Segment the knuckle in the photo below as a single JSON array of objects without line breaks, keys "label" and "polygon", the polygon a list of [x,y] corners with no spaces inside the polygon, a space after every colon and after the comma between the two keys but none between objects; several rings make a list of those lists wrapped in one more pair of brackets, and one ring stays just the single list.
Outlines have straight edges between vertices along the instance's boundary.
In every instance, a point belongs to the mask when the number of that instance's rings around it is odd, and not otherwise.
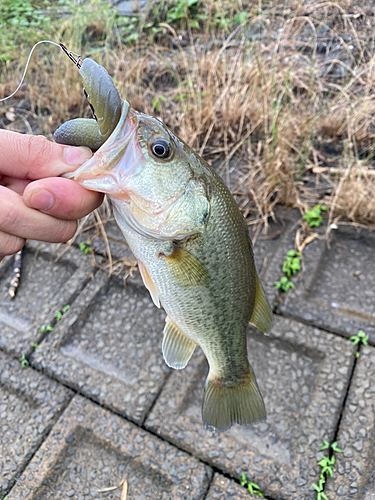
[{"label": "knuckle", "polygon": [[5,196],[2,200],[0,207],[1,208],[0,213],[0,230],[15,227],[19,225],[20,219],[20,214],[17,206],[8,199]]},{"label": "knuckle", "polygon": [[49,157],[51,152],[51,143],[44,136],[40,136],[28,135],[27,138],[27,154],[30,161],[35,165],[40,166],[41,162]]}]

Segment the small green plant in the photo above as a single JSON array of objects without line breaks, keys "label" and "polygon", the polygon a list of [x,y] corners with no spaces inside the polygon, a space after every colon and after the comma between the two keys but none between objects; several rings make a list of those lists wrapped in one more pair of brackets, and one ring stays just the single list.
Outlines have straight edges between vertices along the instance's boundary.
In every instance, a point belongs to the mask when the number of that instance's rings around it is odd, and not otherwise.
[{"label": "small green plant", "polygon": [[[67,305],[63,307],[61,311],[56,311],[54,315],[56,322],[56,323],[61,320],[62,316],[70,309],[70,305]],[[42,326],[40,330],[43,334],[54,330],[54,326],[53,326],[50,324],[46,326]]]},{"label": "small green plant", "polygon": [[166,97],[162,95],[159,95],[152,99],[151,103],[155,111],[155,112],[159,113],[161,109],[161,103],[163,103],[167,102],[167,101]]},{"label": "small green plant", "polygon": [[198,0],[179,0],[172,8],[168,10],[167,18],[166,23],[170,24],[178,22],[180,23],[187,22],[190,28],[199,28],[199,19],[200,17],[197,10],[198,4]]},{"label": "small green plant", "polygon": [[79,243],[78,247],[80,251],[86,255],[90,253],[92,253],[92,245],[90,241],[88,239],[87,241]]},{"label": "small green plant", "polygon": [[[313,483],[312,486],[317,493],[317,500],[329,500],[324,491],[324,485],[328,476],[333,477],[334,466],[335,462],[335,457],[332,453],[332,456],[326,456],[317,463],[321,468],[319,480],[318,484]],[[331,446],[327,440],[323,440],[323,444],[320,448],[320,450],[327,450],[331,448],[333,452],[342,452],[343,450],[337,447],[337,441],[333,442]]]},{"label": "small green plant", "polygon": [[22,368],[24,368],[28,366],[29,366],[29,361],[26,359],[25,354],[22,354],[20,358],[19,359],[20,365],[21,363]]},{"label": "small green plant", "polygon": [[317,205],[311,209],[307,211],[303,218],[308,224],[311,227],[318,227],[322,224],[323,220],[321,214],[322,211],[327,211],[327,207],[324,205]]},{"label": "small green plant", "polygon": [[63,315],[70,309],[70,305],[67,305],[63,307],[61,311],[59,311],[55,312],[54,317],[55,315],[56,322],[60,321]]},{"label": "small green plant", "polygon": [[367,346],[368,344],[368,335],[366,335],[364,331],[360,330],[359,330],[356,336],[351,336],[350,339],[353,343],[353,345],[363,344],[363,345]]},{"label": "small green plant", "polygon": [[[359,345],[361,344],[367,346],[368,344],[368,335],[366,335],[364,331],[360,330],[359,330],[356,336],[351,336],[350,339],[352,341],[353,345]],[[358,350],[356,353],[356,358],[358,358],[360,354]]]},{"label": "small green plant", "polygon": [[293,283],[286,277],[285,276],[279,279],[281,280],[274,283],[275,289],[280,289],[285,292],[289,290],[290,288],[294,289],[295,287]]},{"label": "small green plant", "polygon": [[38,347],[38,344],[37,343],[33,343],[32,346],[32,347],[35,351]]},{"label": "small green plant", "polygon": [[265,498],[264,494],[259,490],[259,486],[256,483],[252,482],[247,482],[246,476],[243,472],[242,474],[241,479],[241,486],[242,486],[248,489],[248,490],[252,495],[256,495],[260,497]]},{"label": "small green plant", "polygon": [[301,269],[300,264],[301,256],[300,252],[296,252],[295,250],[289,250],[286,255],[286,259],[283,263],[282,270],[286,275],[289,279],[292,275],[294,275]]},{"label": "small green plant", "polygon": [[279,281],[274,283],[275,288],[281,290],[285,292],[291,288],[295,288],[294,284],[289,279],[298,272],[301,268],[301,253],[296,251],[293,249],[287,252],[286,257],[283,263],[282,268],[283,273],[287,276],[282,277]]},{"label": "small green plant", "polygon": [[45,333],[50,332],[54,330],[54,327],[51,325],[45,325],[47,326],[42,326],[40,329],[41,333]]}]

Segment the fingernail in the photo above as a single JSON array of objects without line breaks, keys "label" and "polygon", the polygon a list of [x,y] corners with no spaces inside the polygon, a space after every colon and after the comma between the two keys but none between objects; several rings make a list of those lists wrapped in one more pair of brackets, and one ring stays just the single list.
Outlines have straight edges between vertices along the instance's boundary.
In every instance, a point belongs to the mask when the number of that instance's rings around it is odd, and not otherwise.
[{"label": "fingernail", "polygon": [[92,157],[92,152],[89,148],[82,146],[78,147],[66,147],[63,152],[63,158],[66,164],[74,166],[78,166],[80,165]]},{"label": "fingernail", "polygon": [[25,196],[25,203],[31,208],[44,211],[51,209],[55,202],[55,198],[53,194],[49,191],[45,189],[37,188],[27,192]]}]

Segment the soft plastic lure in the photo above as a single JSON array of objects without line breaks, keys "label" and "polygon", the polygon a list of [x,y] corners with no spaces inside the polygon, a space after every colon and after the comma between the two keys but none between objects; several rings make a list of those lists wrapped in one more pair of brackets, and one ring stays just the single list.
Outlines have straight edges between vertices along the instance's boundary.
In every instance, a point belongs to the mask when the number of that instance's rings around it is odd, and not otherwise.
[{"label": "soft plastic lure", "polygon": [[[84,145],[95,151],[100,148],[109,137],[114,130],[119,121],[121,114],[122,102],[120,94],[114,84],[112,79],[103,67],[91,59],[86,58],[82,61],[80,57],[74,58],[75,54],[68,50],[60,43],[61,47],[68,56],[77,66],[82,79],[86,96],[94,114],[95,119],[79,118],[67,121],[57,129],[54,135],[56,142],[68,145],[80,146]],[[125,100],[123,105],[130,106]]]}]

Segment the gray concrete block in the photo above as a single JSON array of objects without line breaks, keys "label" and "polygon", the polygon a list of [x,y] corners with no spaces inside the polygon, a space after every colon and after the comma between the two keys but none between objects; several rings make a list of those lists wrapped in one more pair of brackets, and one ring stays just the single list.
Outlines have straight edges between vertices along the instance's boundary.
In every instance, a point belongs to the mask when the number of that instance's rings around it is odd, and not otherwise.
[{"label": "gray concrete block", "polygon": [[326,486],[326,494],[330,500],[368,500],[375,499],[375,387],[374,383],[375,377],[375,349],[371,347],[362,347],[356,365],[344,411],[337,436],[338,446],[343,449],[343,453],[335,453],[336,462],[333,480],[328,480]]},{"label": "gray concrete block", "polygon": [[305,248],[303,255],[304,271],[294,280],[296,288],[287,292],[284,296],[284,301],[280,308],[281,313],[291,316],[322,328],[348,336],[356,335],[360,328],[365,331],[369,336],[371,343],[375,343],[375,285],[374,262],[375,234],[367,231],[341,227],[333,233],[329,249],[324,241],[316,240]]},{"label": "gray concrete block", "polygon": [[1,426],[0,449],[0,499],[6,494],[14,483],[17,477],[23,470],[50,430],[73,395],[70,391],[29,367],[22,368],[20,363],[0,351],[0,418]]},{"label": "gray concrete block", "polygon": [[[40,329],[44,325],[50,324],[54,319],[54,313],[61,309],[71,301],[73,296],[81,290],[85,280],[93,272],[89,259],[85,258],[79,251],[73,248],[69,248],[56,263],[56,245],[49,244],[33,241],[28,241],[25,248],[21,280],[16,297],[12,299],[8,294],[9,283],[12,275],[12,259],[8,259],[0,270],[0,348],[7,352],[18,356],[22,353],[29,354],[32,350],[31,344],[39,342],[43,336]],[[64,247],[60,247],[60,253]]]},{"label": "gray concrete block", "polygon": [[257,378],[261,392],[264,398],[268,416],[266,421],[246,428],[236,425],[226,432],[215,435],[203,429],[200,409],[204,384],[207,373],[207,363],[202,353],[195,354],[185,370],[173,371],[145,423],[145,427],[221,470],[239,479],[244,472],[248,479],[258,484],[264,494],[275,499],[294,499],[298,500],[314,498],[311,485],[316,475],[317,456],[323,438],[329,440],[334,436],[354,359],[354,347],[349,341],[284,318],[276,317],[274,328],[268,337],[257,331],[249,329],[248,342],[248,356]]},{"label": "gray concrete block", "polygon": [[112,486],[116,486],[124,479],[128,479],[128,499],[153,499],[168,500],[175,499],[198,500],[204,498],[212,475],[211,469],[195,458],[190,456],[116,415],[81,397],[76,396],[37,453],[8,496],[7,500],[32,499],[45,500],[49,499],[120,498],[121,489],[111,493],[99,493],[98,490]]},{"label": "gray concrete block", "polygon": [[278,222],[272,221],[269,222],[268,229],[266,234],[262,231],[258,234],[251,226],[249,231],[253,244],[254,259],[258,274],[260,278],[266,294],[272,309],[279,293],[275,288],[274,283],[279,280],[282,275],[282,264],[288,250],[293,249],[294,245],[294,232],[292,229],[298,216],[295,211],[285,210],[280,209],[277,214],[278,218]]},{"label": "gray concrete block", "polygon": [[136,285],[130,279],[124,289],[122,279],[111,277],[99,271],[95,277],[54,330],[40,346],[32,357],[32,363],[58,380],[136,422],[141,423],[153,403],[165,380],[169,370],[163,359],[161,350],[162,334],[165,322],[165,313],[154,306],[145,287]]},{"label": "gray concrete block", "polygon": [[245,488],[239,485],[235,482],[217,473],[214,475],[214,479],[210,487],[206,500],[234,500],[247,499],[254,498]]}]

